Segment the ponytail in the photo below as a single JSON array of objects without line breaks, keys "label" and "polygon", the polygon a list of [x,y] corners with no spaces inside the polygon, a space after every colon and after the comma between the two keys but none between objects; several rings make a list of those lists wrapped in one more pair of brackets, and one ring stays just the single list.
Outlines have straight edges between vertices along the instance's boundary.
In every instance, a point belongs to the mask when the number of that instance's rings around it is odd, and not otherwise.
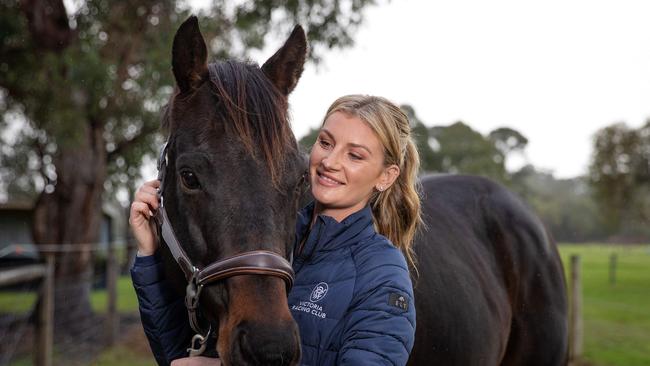
[{"label": "ponytail", "polygon": [[388,238],[395,246],[401,249],[412,268],[417,271],[415,255],[412,246],[415,234],[422,221],[421,214],[420,198],[416,186],[419,164],[419,157],[414,142],[409,138],[406,144],[403,164],[400,168],[400,174],[395,182],[385,191],[376,193],[375,198],[372,202],[372,211],[377,231]]}]

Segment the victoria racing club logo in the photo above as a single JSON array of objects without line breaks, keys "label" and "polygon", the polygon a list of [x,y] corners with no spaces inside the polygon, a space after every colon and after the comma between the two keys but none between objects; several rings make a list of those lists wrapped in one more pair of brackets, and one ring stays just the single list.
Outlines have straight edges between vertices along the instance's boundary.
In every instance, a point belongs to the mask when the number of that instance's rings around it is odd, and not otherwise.
[{"label": "victoria racing club logo", "polygon": [[310,301],[313,302],[317,302],[324,298],[326,295],[328,291],[328,284],[324,282],[319,282],[315,287],[311,293],[310,297]]}]

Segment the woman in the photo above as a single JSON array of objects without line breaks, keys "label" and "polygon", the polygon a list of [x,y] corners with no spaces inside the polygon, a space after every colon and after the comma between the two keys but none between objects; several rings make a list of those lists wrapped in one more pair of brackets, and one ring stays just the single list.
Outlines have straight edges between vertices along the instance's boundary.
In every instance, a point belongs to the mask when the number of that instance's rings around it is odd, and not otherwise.
[{"label": "woman", "polygon": [[[352,95],[337,99],[328,110],[318,137],[311,151],[309,165],[311,188],[314,201],[298,213],[295,256],[293,265],[296,276],[295,285],[289,294],[288,303],[301,332],[302,364],[317,365],[405,364],[414,341],[415,315],[412,286],[405,257],[412,263],[411,246],[415,232],[420,222],[420,202],[415,187],[419,161],[418,154],[410,135],[409,120],[399,108],[384,98],[372,96]],[[158,183],[154,181],[144,184],[138,191],[131,208],[130,223],[140,248],[132,273],[142,310],[142,299],[160,292],[161,283],[146,283],[147,271],[160,271],[151,258],[157,247],[150,219],[152,210],[157,208],[156,190]],[[175,349],[167,349],[151,342],[159,314],[142,314],[144,326],[159,364],[183,356]],[[189,328],[182,316],[184,309],[164,312],[165,321],[175,322],[179,318],[179,326]],[[198,364],[209,360],[195,358],[176,360],[174,364]],[[178,311],[179,316],[168,316]]]}]

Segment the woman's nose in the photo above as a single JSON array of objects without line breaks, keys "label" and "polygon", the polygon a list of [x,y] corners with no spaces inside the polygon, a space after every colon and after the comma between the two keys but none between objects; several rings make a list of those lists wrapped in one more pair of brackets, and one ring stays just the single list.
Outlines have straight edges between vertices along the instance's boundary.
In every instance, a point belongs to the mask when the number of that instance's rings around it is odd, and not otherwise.
[{"label": "woman's nose", "polygon": [[330,170],[336,170],[340,169],[340,166],[339,155],[337,152],[333,151],[331,153],[324,157],[321,161],[321,163],[325,169]]}]

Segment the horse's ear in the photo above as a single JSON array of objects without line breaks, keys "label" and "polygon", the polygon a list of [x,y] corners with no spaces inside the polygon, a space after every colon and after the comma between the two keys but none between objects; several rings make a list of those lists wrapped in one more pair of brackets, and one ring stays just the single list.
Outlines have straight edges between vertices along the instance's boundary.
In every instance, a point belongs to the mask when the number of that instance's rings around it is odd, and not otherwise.
[{"label": "horse's ear", "polygon": [[207,47],[198,26],[198,20],[196,16],[191,16],[181,25],[175,35],[172,50],[172,67],[176,82],[179,88],[182,93],[190,91],[197,87],[201,84],[208,73],[207,66]]},{"label": "horse's ear", "polygon": [[291,34],[283,46],[268,60],[262,65],[262,70],[273,83],[285,96],[289,95],[296,85],[302,73],[307,53],[307,45],[305,32],[300,25],[296,25]]}]

